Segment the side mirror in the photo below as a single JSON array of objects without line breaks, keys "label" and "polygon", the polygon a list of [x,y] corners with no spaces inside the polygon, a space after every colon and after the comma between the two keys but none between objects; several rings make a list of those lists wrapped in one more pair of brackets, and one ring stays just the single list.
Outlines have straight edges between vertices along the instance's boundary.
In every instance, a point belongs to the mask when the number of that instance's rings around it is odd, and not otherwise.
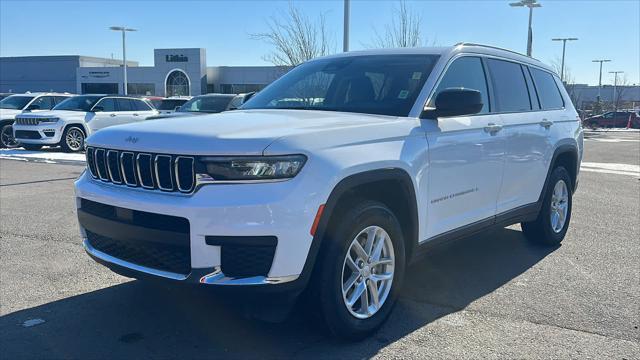
[{"label": "side mirror", "polygon": [[176,106],[174,109],[174,111],[178,111],[179,110],[181,106]]},{"label": "side mirror", "polygon": [[445,117],[469,115],[476,114],[482,110],[483,106],[482,97],[480,91],[472,89],[460,88],[447,88],[439,93],[436,97],[435,102],[435,108],[426,108],[421,115],[422,118],[436,119],[440,117]]},{"label": "side mirror", "polygon": [[104,107],[100,106],[95,106],[92,108],[92,112],[100,112],[104,111]]},{"label": "side mirror", "polygon": [[40,108],[40,106],[35,104],[31,104],[33,105],[30,105],[25,109],[30,111],[33,110],[39,110]]}]

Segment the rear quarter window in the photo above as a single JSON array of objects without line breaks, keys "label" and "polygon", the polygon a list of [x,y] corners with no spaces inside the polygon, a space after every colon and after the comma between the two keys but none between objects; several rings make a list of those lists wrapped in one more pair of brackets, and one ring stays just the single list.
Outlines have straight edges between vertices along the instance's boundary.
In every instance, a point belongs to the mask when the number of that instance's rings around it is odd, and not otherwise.
[{"label": "rear quarter window", "polygon": [[534,68],[531,68],[531,72],[536,88],[542,109],[546,110],[563,108],[564,104],[560,91],[552,74],[548,72]]}]

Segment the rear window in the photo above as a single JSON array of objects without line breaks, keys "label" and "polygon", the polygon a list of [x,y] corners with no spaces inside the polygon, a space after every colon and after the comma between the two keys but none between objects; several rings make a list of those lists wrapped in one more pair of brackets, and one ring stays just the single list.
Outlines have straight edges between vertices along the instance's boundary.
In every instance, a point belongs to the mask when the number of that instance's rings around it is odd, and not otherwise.
[{"label": "rear window", "polygon": [[498,112],[512,112],[527,111],[531,110],[531,105],[527,86],[522,68],[520,64],[507,61],[492,59],[487,59],[488,66],[495,97],[496,108]]},{"label": "rear window", "polygon": [[531,68],[531,73],[535,84],[542,109],[548,110],[549,109],[559,109],[563,107],[564,103],[560,92],[552,74],[535,68]]},{"label": "rear window", "polygon": [[158,101],[160,102],[155,107],[159,110],[174,110],[188,101],[185,99],[178,100],[176,99],[165,99],[165,100]]},{"label": "rear window", "polygon": [[133,112],[134,111],[147,111],[151,110],[150,106],[145,103],[144,101],[140,100],[130,99]]}]

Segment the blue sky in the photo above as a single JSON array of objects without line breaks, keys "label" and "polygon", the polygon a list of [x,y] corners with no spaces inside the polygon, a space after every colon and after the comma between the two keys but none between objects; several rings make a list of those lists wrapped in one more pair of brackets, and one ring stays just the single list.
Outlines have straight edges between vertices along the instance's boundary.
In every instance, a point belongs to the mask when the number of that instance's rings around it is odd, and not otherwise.
[{"label": "blue sky", "polygon": [[[0,56],[77,54],[121,58],[121,45],[118,33],[107,30],[108,26],[124,24],[141,30],[128,36],[127,51],[129,59],[139,61],[141,65],[153,65],[153,48],[190,47],[207,48],[207,65],[264,65],[263,56],[271,50],[268,44],[250,38],[249,34],[265,31],[267,17],[281,15],[289,5],[286,1],[30,1],[0,0]],[[605,64],[603,83],[612,83],[611,70],[624,70],[629,82],[640,84],[640,0],[616,1],[566,1],[540,0],[543,6],[534,10],[534,37],[533,56],[548,64],[561,56],[561,43],[550,41],[554,37],[578,37],[580,41],[568,43],[566,63],[576,82],[598,84],[598,66],[590,61],[601,57],[612,59],[613,63]],[[462,41],[485,43],[525,52],[527,32],[527,9],[508,7],[508,1],[423,1],[407,1],[408,6],[422,17],[422,31],[430,44],[449,45]],[[372,42],[374,28],[382,31],[398,1],[352,1],[351,7],[351,50],[362,49]],[[342,49],[342,1],[293,1],[310,18],[324,12],[337,51]]]}]

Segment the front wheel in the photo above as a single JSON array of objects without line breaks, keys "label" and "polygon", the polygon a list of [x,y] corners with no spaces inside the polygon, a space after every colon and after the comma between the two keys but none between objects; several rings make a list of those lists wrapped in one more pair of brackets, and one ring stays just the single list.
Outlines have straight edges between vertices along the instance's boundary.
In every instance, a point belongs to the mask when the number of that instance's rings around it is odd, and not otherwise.
[{"label": "front wheel", "polygon": [[558,245],[564,238],[568,228],[571,216],[572,202],[572,190],[571,186],[572,182],[568,172],[564,167],[560,166],[554,169],[549,180],[549,185],[544,195],[542,207],[538,216],[534,221],[521,224],[524,234],[529,240],[540,244],[549,245]]},{"label": "front wheel", "polygon": [[5,124],[0,127],[0,148],[14,148],[19,146],[19,143],[15,139],[13,135],[13,131],[12,124]]},{"label": "front wheel", "polygon": [[77,152],[82,150],[84,146],[85,136],[83,131],[79,128],[75,126],[71,126],[66,128],[62,136],[61,143],[60,142],[63,151],[68,152]]},{"label": "front wheel", "polygon": [[398,296],[403,281],[405,264],[405,254],[403,234],[398,221],[392,211],[383,204],[365,200],[348,212],[330,234],[323,240],[330,242],[321,255],[317,281],[317,298],[323,320],[332,334],[343,338],[356,339],[361,338],[378,329],[389,316]]}]

